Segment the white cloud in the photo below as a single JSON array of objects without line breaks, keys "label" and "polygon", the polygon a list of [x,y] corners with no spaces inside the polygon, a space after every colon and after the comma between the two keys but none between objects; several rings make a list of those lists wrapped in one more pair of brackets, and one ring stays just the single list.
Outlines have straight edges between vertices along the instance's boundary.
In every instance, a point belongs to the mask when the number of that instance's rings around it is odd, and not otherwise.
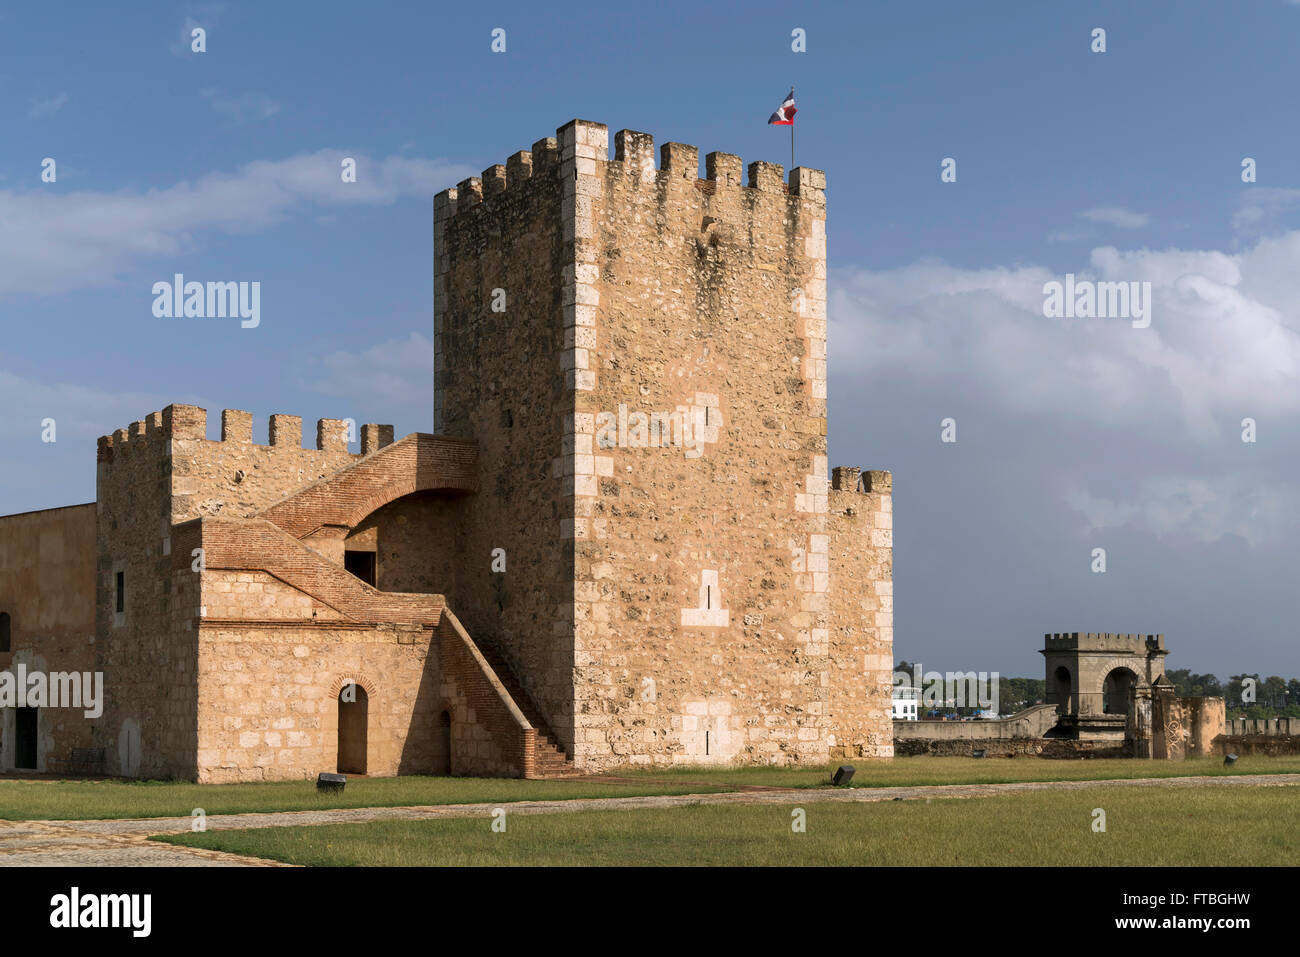
[{"label": "white cloud", "polygon": [[359,353],[340,351],[324,356],[318,363],[322,366],[320,377],[309,383],[308,388],[326,394],[374,401],[378,404],[388,406],[404,402],[414,393],[432,393],[432,375],[434,364],[434,347],[431,339],[417,332],[412,332],[405,338],[380,342]]},{"label": "white cloud", "polygon": [[170,403],[184,400],[141,392],[114,392],[67,382],[44,382],[0,370],[0,406],[5,412],[0,418],[0,438],[7,442],[28,442],[40,444],[43,419],[55,419],[57,443],[74,442],[85,449],[84,439],[93,440],[140,419],[149,412],[160,410]]},{"label": "white cloud", "polygon": [[[1234,533],[1254,543],[1264,536],[1300,533],[1300,517],[1291,505],[1294,469],[1270,458],[1282,437],[1300,430],[1300,232],[1291,232],[1234,255],[1212,250],[1097,248],[1073,270],[1078,278],[1152,282],[1151,328],[1135,329],[1126,320],[1044,318],[1042,283],[1063,277],[1034,265],[974,270],[928,261],[885,272],[833,271],[830,308],[831,375],[884,384],[897,408],[930,408],[935,395],[967,397],[967,419],[1015,453],[1027,422],[1039,423],[1044,435],[1087,437],[1076,441],[1124,448],[1131,458],[1112,463],[1103,451],[1079,473],[1078,460],[1032,462],[1042,488],[1054,488],[1099,527],[1118,522],[1186,532],[1203,541]],[[1247,416],[1267,424],[1268,435],[1258,447],[1240,443],[1240,421]],[[1122,489],[1090,490],[1089,482],[1123,475]],[[1249,460],[1259,471],[1240,472]]]},{"label": "white cloud", "polygon": [[1278,228],[1288,214],[1300,209],[1300,189],[1275,187],[1252,186],[1242,192],[1240,207],[1233,217],[1232,224],[1237,231],[1249,235],[1256,235]]},{"label": "white cloud", "polygon": [[1131,229],[1143,227],[1149,222],[1149,215],[1135,212],[1122,207],[1099,207],[1079,213],[1081,217],[1091,222],[1115,226],[1120,228]]},{"label": "white cloud", "polygon": [[1255,546],[1265,543],[1280,528],[1294,528],[1299,517],[1296,497],[1278,486],[1261,486],[1257,476],[1239,472],[1213,477],[1165,475],[1137,476],[1126,500],[1094,494],[1081,484],[1070,484],[1064,496],[1066,504],[1080,513],[1086,523],[1085,532],[1131,527],[1156,535],[1184,535],[1203,543],[1212,543],[1226,535],[1235,535]]},{"label": "white cloud", "polygon": [[473,173],[468,167],[423,159],[394,156],[376,160],[355,154],[360,175],[354,184],[340,181],[342,151],[323,150],[279,160],[250,162],[234,173],[210,173],[196,180],[150,191],[84,192],[60,193],[43,190],[0,190],[0,299],[17,294],[51,294],[111,281],[123,271],[161,257],[195,248],[203,231],[247,232],[265,229],[308,207],[388,204],[406,196],[432,197],[434,192]]},{"label": "white cloud", "polygon": [[51,117],[58,113],[68,101],[69,97],[66,92],[53,97],[43,98],[32,98],[31,105],[28,115],[30,119]]},{"label": "white cloud", "polygon": [[1095,234],[1093,230],[1065,229],[1052,232],[1047,237],[1049,242],[1075,242],[1087,240],[1093,238]]},{"label": "white cloud", "polygon": [[203,90],[201,94],[209,103],[217,113],[227,117],[237,123],[243,123],[267,118],[280,111],[280,105],[265,94],[257,92],[248,92],[237,96],[225,94],[217,89],[209,88]]}]

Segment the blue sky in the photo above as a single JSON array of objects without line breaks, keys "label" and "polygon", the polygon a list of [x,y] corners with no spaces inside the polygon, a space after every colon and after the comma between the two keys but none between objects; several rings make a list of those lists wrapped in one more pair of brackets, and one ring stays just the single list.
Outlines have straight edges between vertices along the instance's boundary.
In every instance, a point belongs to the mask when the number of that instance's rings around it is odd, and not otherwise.
[{"label": "blue sky", "polygon": [[[490,11],[421,3],[9,5],[0,14],[0,397],[9,411],[0,424],[0,514],[93,499],[93,439],[176,400],[220,408],[252,410],[258,435],[271,411],[394,423],[399,434],[431,428],[431,194],[582,117],[752,159],[789,163],[788,135],[764,122],[793,82],[798,100],[797,161],[827,170],[831,277],[831,463],[893,469],[896,477],[896,655],[935,666],[1036,674],[1043,631],[1166,631],[1176,667],[1300,674],[1300,648],[1290,612],[1300,519],[1294,492],[1300,319],[1300,127],[1295,118],[1300,5],[1277,0],[1245,2],[790,4],[492,4]],[[1158,317],[1144,340],[1122,323],[1053,324],[1035,313],[1042,283],[1068,272],[1156,283]],[[155,319],[150,287],[180,271],[193,279],[261,281],[262,326]],[[336,183],[341,155],[360,159],[360,190]],[[1244,447],[1237,425],[1244,415],[1260,419],[1260,442]],[[957,417],[960,441],[940,446],[938,422]],[[191,25],[207,29],[207,53],[188,51]],[[39,442],[39,419],[58,420],[58,442]],[[1108,572],[1090,572],[1091,548],[1108,548]],[[1242,157],[1257,159],[1258,183],[1241,183]],[[957,183],[939,182],[942,158],[957,159]],[[57,160],[57,183],[40,182],[42,158]],[[1107,52],[1090,52],[1092,28],[1107,30]],[[807,30],[807,53],[792,53],[790,31]],[[489,50],[494,27],[506,29],[506,53]]]}]

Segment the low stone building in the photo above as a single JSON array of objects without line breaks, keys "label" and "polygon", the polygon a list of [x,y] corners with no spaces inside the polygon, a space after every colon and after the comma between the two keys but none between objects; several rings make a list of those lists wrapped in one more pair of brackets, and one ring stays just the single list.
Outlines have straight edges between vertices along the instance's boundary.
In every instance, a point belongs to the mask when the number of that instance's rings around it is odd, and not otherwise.
[{"label": "low stone building", "polygon": [[658,168],[649,134],[619,131],[611,159],[606,126],[578,120],[434,198],[434,432],[395,440],[391,426],[364,425],[353,453],[345,420],[319,420],[313,448],[303,448],[301,418],[271,415],[265,444],[255,441],[249,412],[222,411],[219,438],[210,438],[204,409],[174,404],[99,440],[96,503],[0,519],[0,613],[9,614],[11,641],[0,664],[96,670],[105,678],[102,717],[6,708],[0,765],[51,770],[84,765],[109,774],[222,781],[304,778],[326,770],[385,775],[414,772],[538,776],[627,766],[713,763],[800,764],[891,756],[892,480],[889,472],[827,467],[826,176],[817,170],[751,162],[746,182],[739,156],[710,152],[701,178],[696,147],[665,143]]}]

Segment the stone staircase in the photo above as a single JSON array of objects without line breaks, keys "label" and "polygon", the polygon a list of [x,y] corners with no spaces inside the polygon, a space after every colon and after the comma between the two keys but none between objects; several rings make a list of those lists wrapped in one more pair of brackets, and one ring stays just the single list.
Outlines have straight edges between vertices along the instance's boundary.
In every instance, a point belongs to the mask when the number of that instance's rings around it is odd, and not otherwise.
[{"label": "stone staircase", "polygon": [[536,731],[534,778],[557,778],[579,776],[583,773],[575,767],[571,758],[564,752],[544,718],[518,680],[509,664],[497,650],[482,642],[477,642],[479,650],[518,707]]}]

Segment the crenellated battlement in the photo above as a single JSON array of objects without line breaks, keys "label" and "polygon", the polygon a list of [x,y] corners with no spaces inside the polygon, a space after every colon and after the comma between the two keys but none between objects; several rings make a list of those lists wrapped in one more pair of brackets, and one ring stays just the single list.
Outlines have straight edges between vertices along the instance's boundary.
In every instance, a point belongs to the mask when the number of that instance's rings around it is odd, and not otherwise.
[{"label": "crenellated battlement", "polygon": [[892,493],[892,472],[880,470],[865,470],[858,467],[841,467],[831,468],[831,488],[836,491],[854,492],[863,494],[878,493]]},{"label": "crenellated battlement", "polygon": [[1045,651],[1121,651],[1144,654],[1154,652],[1165,653],[1164,634],[1147,635],[1132,633],[1045,633]]},{"label": "crenellated battlement", "polygon": [[648,189],[661,189],[668,180],[688,180],[702,193],[713,194],[719,191],[741,190],[756,194],[780,194],[825,207],[825,172],[800,166],[786,173],[783,165],[756,160],[745,167],[739,155],[715,151],[705,155],[705,177],[699,177],[699,147],[670,141],[660,146],[658,167],[655,162],[654,135],[626,129],[614,133],[614,156],[610,160],[608,126],[590,121],[574,120],[557,130],[557,136],[537,141],[530,151],[521,150],[507,158],[506,163],[490,166],[478,177],[471,177],[435,195],[435,222],[444,221],[478,208],[509,201],[515,194],[546,179],[554,180],[570,160],[578,173],[595,174],[597,163],[603,164],[603,174],[638,180]]},{"label": "crenellated battlement", "polygon": [[[119,458],[150,449],[162,450],[173,441],[207,441],[208,412],[201,407],[174,403],[160,411],[151,413],[146,418],[97,439],[97,462],[111,463]],[[221,411],[221,438],[211,443],[303,450],[303,419],[299,416],[276,413],[268,417],[268,446],[252,442],[253,415],[247,411],[227,409]],[[348,444],[348,421],[341,419],[318,419],[315,449],[319,451],[346,452]],[[393,442],[393,425],[367,424],[361,427],[361,455],[368,454]]]}]

